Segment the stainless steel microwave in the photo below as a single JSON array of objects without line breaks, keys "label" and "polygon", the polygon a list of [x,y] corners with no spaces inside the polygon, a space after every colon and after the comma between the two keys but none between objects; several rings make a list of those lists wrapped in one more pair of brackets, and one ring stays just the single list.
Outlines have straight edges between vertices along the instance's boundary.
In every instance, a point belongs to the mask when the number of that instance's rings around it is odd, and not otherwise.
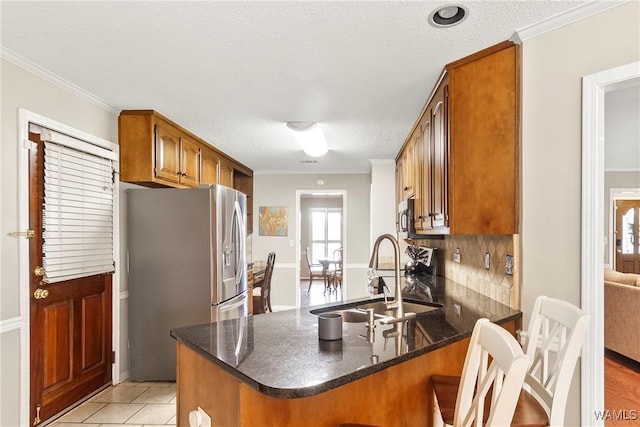
[{"label": "stainless steel microwave", "polygon": [[418,239],[444,239],[444,235],[449,233],[428,233],[420,234],[416,232],[415,225],[414,208],[415,200],[414,198],[410,198],[401,201],[398,206],[396,225],[399,240]]}]

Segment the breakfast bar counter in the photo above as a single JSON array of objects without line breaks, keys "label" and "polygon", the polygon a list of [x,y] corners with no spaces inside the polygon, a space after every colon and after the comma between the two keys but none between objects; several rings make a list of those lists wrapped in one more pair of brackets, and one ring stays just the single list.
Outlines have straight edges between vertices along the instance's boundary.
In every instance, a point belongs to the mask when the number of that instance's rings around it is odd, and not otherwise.
[{"label": "breakfast bar counter", "polygon": [[[178,341],[178,425],[188,426],[189,412],[200,407],[212,417],[213,425],[337,425],[348,422],[394,425],[399,419],[390,413],[401,412],[406,421],[396,425],[421,425],[430,419],[429,378],[432,374],[459,375],[473,327],[478,318],[485,317],[515,332],[521,316],[519,312],[453,282],[443,279],[436,288],[429,290],[430,302],[441,306],[404,323],[401,336],[393,336],[394,326],[376,322],[375,328],[367,328],[365,323],[343,323],[342,339],[331,341],[318,340],[318,316],[312,312],[322,311],[326,306],[308,307],[176,329],[170,333]],[[404,294],[406,302],[419,296],[424,300],[424,294]],[[361,304],[362,300],[354,301],[353,305]],[[307,418],[313,413],[313,423]]]}]

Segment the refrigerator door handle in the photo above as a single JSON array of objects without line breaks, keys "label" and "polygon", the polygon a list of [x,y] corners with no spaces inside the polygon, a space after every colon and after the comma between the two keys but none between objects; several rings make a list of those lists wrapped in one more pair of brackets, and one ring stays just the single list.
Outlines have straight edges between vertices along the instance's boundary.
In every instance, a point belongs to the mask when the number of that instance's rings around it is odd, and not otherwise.
[{"label": "refrigerator door handle", "polygon": [[237,230],[233,230],[235,235],[236,231],[239,236],[239,241],[235,241],[234,244],[236,248],[235,255],[236,260],[235,264],[236,272],[236,287],[241,281],[243,272],[245,271],[246,267],[245,265],[241,265],[244,252],[245,254],[246,234],[242,211],[239,202],[236,200],[234,204],[234,219],[233,223]]}]

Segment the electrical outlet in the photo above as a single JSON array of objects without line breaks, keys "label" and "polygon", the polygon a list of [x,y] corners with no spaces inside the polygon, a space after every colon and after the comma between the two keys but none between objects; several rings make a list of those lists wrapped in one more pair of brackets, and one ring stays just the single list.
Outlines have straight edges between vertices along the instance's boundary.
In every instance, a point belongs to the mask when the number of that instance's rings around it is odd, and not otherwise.
[{"label": "electrical outlet", "polygon": [[453,261],[456,263],[460,263],[461,261],[461,257],[460,250],[461,249],[457,248],[454,253],[453,256]]},{"label": "electrical outlet", "polygon": [[487,270],[491,269],[490,268],[490,253],[488,252],[486,252],[484,256],[484,268]]},{"label": "electrical outlet", "polygon": [[513,256],[509,255],[506,255],[505,272],[508,275],[513,275]]},{"label": "electrical outlet", "polygon": [[453,311],[455,315],[457,315],[458,319],[461,315],[461,306],[458,304],[453,304]]},{"label": "electrical outlet", "polygon": [[211,419],[210,415],[205,411],[202,408],[198,407],[197,410],[201,417],[200,427],[210,427],[212,426]]}]

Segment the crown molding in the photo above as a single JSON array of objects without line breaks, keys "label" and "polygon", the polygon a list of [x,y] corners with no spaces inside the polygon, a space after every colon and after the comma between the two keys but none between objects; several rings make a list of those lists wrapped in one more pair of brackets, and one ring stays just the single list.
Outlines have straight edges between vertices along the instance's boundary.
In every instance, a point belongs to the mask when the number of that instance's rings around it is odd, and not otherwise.
[{"label": "crown molding", "polygon": [[72,94],[115,115],[120,114],[120,109],[91,93],[68,81],[55,74],[41,66],[19,55],[4,47],[0,49],[0,58],[1,58],[13,64]]},{"label": "crown molding", "polygon": [[516,31],[511,39],[519,45],[524,41],[575,22],[602,12],[628,2],[630,0],[595,0],[585,4],[566,11],[534,24],[525,27]]},{"label": "crown molding", "polygon": [[252,175],[319,175],[366,175],[370,174],[370,171],[355,171],[351,170],[339,171],[317,170],[311,171],[287,170],[254,170]]}]

